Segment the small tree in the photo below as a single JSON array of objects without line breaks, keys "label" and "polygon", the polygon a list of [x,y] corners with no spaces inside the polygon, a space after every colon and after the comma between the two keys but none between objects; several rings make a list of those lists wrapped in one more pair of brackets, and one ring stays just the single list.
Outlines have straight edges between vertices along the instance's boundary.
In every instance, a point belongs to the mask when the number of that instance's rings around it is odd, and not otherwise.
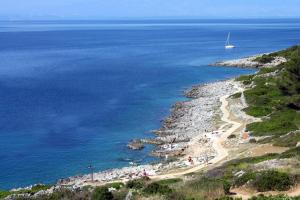
[{"label": "small tree", "polygon": [[112,200],[113,198],[113,196],[111,192],[110,193],[107,187],[97,187],[94,191],[92,196],[92,200]]}]

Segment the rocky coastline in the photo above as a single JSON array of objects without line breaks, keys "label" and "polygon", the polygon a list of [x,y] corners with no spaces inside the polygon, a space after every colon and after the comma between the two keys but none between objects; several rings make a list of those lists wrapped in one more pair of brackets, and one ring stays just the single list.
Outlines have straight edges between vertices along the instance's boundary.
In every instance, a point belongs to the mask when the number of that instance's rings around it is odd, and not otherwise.
[{"label": "rocky coastline", "polygon": [[255,69],[269,67],[273,67],[281,64],[286,62],[287,60],[283,57],[274,57],[274,59],[272,61],[265,63],[258,62],[256,59],[263,56],[264,55],[268,55],[268,53],[264,54],[261,54],[238,59],[229,60],[225,61],[219,61],[209,65],[212,66],[221,66],[230,67],[249,68],[253,68]]},{"label": "rocky coastline", "polygon": [[[232,80],[228,80],[205,84],[196,85],[184,92],[184,94],[188,99],[187,101],[179,102],[172,106],[170,111],[170,115],[163,120],[160,129],[153,131],[156,137],[152,139],[145,139],[137,140],[141,143],[154,144],[155,148],[151,153],[152,156],[164,157],[167,156],[174,157],[186,155],[186,150],[193,138],[203,136],[203,140],[206,133],[209,133],[217,129],[216,119],[219,117],[220,112],[218,108],[220,107],[220,97],[227,94],[232,94],[235,92],[234,85]],[[127,145],[132,147],[132,142]],[[141,144],[136,145],[140,146]]]}]

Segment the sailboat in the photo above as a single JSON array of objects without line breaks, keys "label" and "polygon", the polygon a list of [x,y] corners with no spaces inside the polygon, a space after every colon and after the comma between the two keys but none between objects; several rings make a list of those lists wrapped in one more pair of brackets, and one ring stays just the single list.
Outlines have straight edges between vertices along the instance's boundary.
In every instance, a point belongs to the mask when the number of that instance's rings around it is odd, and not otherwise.
[{"label": "sailboat", "polygon": [[225,49],[230,49],[235,48],[235,46],[231,44],[230,43],[230,31],[228,34],[227,40],[225,44]]}]

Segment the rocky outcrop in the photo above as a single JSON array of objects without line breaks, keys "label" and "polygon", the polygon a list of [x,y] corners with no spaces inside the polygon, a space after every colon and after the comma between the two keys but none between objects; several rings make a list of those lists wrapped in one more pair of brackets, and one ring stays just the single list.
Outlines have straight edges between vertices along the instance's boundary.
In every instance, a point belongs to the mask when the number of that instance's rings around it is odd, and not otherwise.
[{"label": "rocky outcrop", "polygon": [[222,61],[211,64],[209,65],[212,66],[223,66],[230,67],[249,68],[254,68],[259,69],[257,68],[273,67],[281,64],[287,62],[287,60],[283,57],[273,57],[275,58],[271,61],[267,63],[261,63],[255,60],[258,58],[262,56],[263,54],[259,55],[244,58],[231,60],[226,61]]},{"label": "rocky outcrop", "polygon": [[138,139],[136,139],[132,140],[128,145],[127,143],[127,147],[133,150],[140,150],[144,148],[145,147],[143,142],[142,141]]}]

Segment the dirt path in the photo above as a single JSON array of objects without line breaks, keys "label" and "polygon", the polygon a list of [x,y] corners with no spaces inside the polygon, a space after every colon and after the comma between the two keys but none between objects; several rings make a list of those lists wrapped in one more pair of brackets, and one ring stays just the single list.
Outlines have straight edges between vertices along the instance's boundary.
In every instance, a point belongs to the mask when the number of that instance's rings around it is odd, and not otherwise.
[{"label": "dirt path", "polygon": [[[221,103],[221,107],[220,108],[223,114],[221,120],[225,122],[220,128],[218,131],[219,132],[223,134],[219,137],[214,138],[212,146],[216,151],[217,152],[217,156],[208,162],[212,165],[216,164],[225,159],[228,155],[228,149],[223,146],[223,144],[229,135],[230,135],[235,131],[242,126],[242,124],[236,121],[232,121],[230,118],[230,112],[228,109],[228,103],[227,98],[229,97],[227,94],[226,96],[222,96],[220,99]],[[196,172],[202,169],[208,165],[206,164],[202,164],[180,172],[177,172],[166,174],[151,176],[152,179],[161,179],[174,178],[191,173]],[[237,85],[236,86],[239,92],[243,92],[243,88],[242,88]],[[228,129],[226,131],[225,128],[229,124],[233,125]]]}]

